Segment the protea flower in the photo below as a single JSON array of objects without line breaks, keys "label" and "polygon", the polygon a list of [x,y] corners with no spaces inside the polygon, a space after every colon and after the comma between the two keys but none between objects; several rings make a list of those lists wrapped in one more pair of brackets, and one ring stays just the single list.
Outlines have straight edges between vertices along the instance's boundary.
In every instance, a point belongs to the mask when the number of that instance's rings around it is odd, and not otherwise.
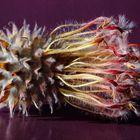
[{"label": "protea flower", "polygon": [[104,17],[100,17],[86,23],[78,24],[69,24],[61,25],[53,30],[49,35],[44,35],[44,29],[35,27],[32,33],[29,29],[29,25],[25,23],[22,28],[18,30],[15,24],[12,24],[12,31],[6,30],[6,32],[1,30],[0,37],[0,80],[1,93],[0,98],[0,107],[9,106],[11,117],[13,116],[13,112],[17,108],[21,109],[26,116],[27,114],[27,108],[33,104],[39,109],[44,104],[48,103],[53,113],[53,104],[60,102],[66,102],[77,108],[90,112],[114,118],[119,117],[125,117],[131,110],[138,115],[137,105],[135,101],[139,99],[139,84],[140,50],[138,44],[129,44],[127,38],[134,24],[126,20],[124,16],[119,16],[118,19]]}]

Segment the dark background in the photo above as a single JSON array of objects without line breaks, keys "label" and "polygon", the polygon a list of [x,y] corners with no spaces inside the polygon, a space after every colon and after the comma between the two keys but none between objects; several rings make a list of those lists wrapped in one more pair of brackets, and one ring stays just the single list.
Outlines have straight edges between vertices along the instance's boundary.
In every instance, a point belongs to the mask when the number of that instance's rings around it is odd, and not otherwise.
[{"label": "dark background", "polygon": [[[138,140],[140,136],[139,137],[140,129],[139,122],[132,123],[133,119],[130,124],[126,119],[125,124],[121,122],[121,124],[116,121],[112,122],[111,120],[110,122],[105,119],[96,117],[87,117],[87,115],[77,115],[81,113],[80,111],[72,111],[72,108],[67,108],[53,115],[48,114],[41,116],[35,111],[34,115],[31,115],[27,118],[16,115],[13,119],[9,119],[9,112],[2,110],[0,113],[0,140],[38,140],[124,140]],[[127,18],[136,22],[137,26],[134,30],[130,37],[130,42],[140,43],[139,35],[140,33],[140,0],[77,0],[17,0],[0,0],[0,28],[1,28],[7,25],[9,21],[14,21],[20,27],[24,19],[33,26],[36,21],[39,26],[46,26],[47,30],[51,30],[56,26],[67,21],[76,21],[83,22],[91,20],[99,16],[116,16],[120,14],[124,14]],[[50,111],[47,108],[46,111]]]},{"label": "dark background", "polygon": [[41,26],[46,26],[48,30],[49,30],[58,25],[65,22],[66,21],[79,21],[79,22],[92,20],[93,19],[99,16],[117,16],[120,14],[125,14],[127,18],[136,22],[137,26],[133,34],[131,37],[130,41],[135,41],[133,42],[139,43],[140,23],[140,1],[138,0],[0,0],[0,27],[7,25],[9,21],[14,21],[17,25],[21,25],[24,19],[33,26],[36,22]]}]

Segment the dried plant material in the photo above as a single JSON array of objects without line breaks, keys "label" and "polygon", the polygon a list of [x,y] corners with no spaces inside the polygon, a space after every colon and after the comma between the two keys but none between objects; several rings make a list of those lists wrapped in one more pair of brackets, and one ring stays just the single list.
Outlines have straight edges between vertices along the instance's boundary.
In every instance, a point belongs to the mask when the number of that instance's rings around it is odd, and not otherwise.
[{"label": "dried plant material", "polygon": [[82,110],[114,118],[121,117],[125,117],[131,111],[138,115],[139,115],[137,104],[135,100],[139,101],[139,93],[140,87],[139,83],[140,53],[139,45],[129,43],[127,37],[134,25],[134,23],[128,21],[124,16],[120,16],[116,18],[99,17],[87,23],[77,24],[79,23],[61,25],[57,27],[48,35],[44,35],[44,28],[38,28],[37,24],[32,32],[29,30],[29,25],[24,22],[22,28],[18,29],[14,23],[12,23],[12,32],[8,29],[2,30],[0,34],[0,90],[1,88],[0,101],[1,107],[8,105],[10,110],[11,118],[13,115],[13,111],[17,108],[21,109],[24,115],[27,115],[27,108],[33,104],[39,109],[44,104],[48,103],[53,114],[53,104],[57,104],[59,102],[66,102]]}]

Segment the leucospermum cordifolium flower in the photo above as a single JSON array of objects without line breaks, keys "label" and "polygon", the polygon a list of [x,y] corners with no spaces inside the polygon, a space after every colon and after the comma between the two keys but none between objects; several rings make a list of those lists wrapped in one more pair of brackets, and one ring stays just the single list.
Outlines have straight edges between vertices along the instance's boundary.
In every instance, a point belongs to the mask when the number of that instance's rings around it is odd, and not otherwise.
[{"label": "leucospermum cordifolium flower", "polygon": [[139,99],[140,83],[139,84],[140,79],[139,74],[140,70],[140,47],[136,44],[129,44],[127,37],[134,25],[134,23],[128,21],[124,16],[120,16],[117,18],[99,17],[87,23],[73,23],[61,25],[57,27],[49,34],[45,34],[45,28],[40,28],[36,25],[32,32],[29,28],[29,24],[24,23],[20,30],[13,22],[11,29],[5,28],[0,31],[0,91],[1,89],[0,98],[0,108],[7,106],[9,107],[11,118],[13,115],[16,109],[22,110],[23,115],[28,115],[27,109],[33,105],[39,110],[43,104],[48,104],[50,107],[51,113],[53,113],[53,105],[56,104],[65,102],[77,108],[96,114],[106,116],[111,118],[124,117],[132,112],[134,112],[137,116],[139,113],[137,103]]}]

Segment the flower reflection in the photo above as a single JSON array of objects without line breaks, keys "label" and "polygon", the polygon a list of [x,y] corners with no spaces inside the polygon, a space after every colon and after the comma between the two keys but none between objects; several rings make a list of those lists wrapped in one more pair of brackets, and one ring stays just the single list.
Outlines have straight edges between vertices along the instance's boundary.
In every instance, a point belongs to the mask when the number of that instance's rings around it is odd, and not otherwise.
[{"label": "flower reflection", "polygon": [[102,123],[98,123],[93,121],[81,120],[69,120],[61,119],[57,118],[53,119],[46,117],[29,117],[27,118],[15,116],[13,119],[9,119],[9,116],[5,113],[0,113],[0,140],[25,140],[29,139],[32,140],[60,140],[58,139],[65,140],[73,140],[77,139],[84,140],[101,140],[99,139],[105,140],[103,139],[110,140],[115,140],[124,139],[128,140],[137,139],[139,133],[140,125],[120,124]]}]

